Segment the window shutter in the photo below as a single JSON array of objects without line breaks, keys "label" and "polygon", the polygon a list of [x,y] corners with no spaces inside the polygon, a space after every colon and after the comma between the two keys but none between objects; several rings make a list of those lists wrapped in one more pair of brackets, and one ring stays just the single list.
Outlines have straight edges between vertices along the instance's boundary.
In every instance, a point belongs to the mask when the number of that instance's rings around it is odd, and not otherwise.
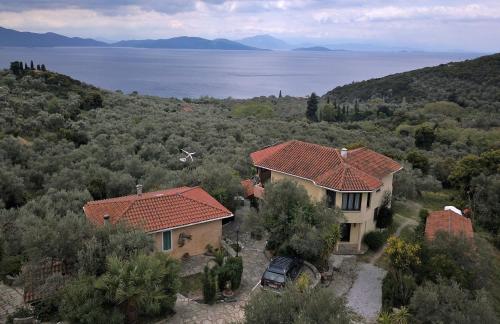
[{"label": "window shutter", "polygon": [[172,246],[171,245],[171,231],[167,231],[163,232],[163,250],[166,251],[171,250]]}]

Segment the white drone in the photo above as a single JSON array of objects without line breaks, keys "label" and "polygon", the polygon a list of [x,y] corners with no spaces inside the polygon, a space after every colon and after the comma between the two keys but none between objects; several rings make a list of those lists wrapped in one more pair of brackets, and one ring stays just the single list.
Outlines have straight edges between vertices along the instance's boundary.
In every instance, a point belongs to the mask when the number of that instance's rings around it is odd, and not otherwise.
[{"label": "white drone", "polygon": [[192,163],[194,161],[193,156],[195,153],[196,152],[191,152],[193,153],[188,152],[183,149],[181,149],[182,152],[186,154],[186,156],[179,159],[180,161],[185,163],[186,161],[187,163],[188,159],[190,159]]}]

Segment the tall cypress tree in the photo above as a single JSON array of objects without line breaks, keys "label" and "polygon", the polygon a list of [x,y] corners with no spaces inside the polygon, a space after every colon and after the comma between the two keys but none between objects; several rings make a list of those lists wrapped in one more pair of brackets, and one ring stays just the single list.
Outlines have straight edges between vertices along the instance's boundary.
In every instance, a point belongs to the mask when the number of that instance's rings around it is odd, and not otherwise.
[{"label": "tall cypress tree", "polygon": [[24,64],[24,70],[28,70],[28,66],[26,62]]},{"label": "tall cypress tree", "polygon": [[44,71],[46,71],[46,68],[44,64],[41,65],[41,70]]},{"label": "tall cypress tree", "polygon": [[355,101],[354,110],[354,120],[356,120],[356,121],[361,119],[360,111],[359,109],[359,105],[357,101]]},{"label": "tall cypress tree", "polygon": [[315,122],[317,122],[318,121],[317,114],[319,99],[319,97],[313,92],[309,98],[307,102],[306,116],[308,120]]},{"label": "tall cypress tree", "polygon": [[30,66],[31,70],[34,70],[34,64],[32,60],[31,59]]},{"label": "tall cypress tree", "polygon": [[19,65],[20,62],[16,61],[10,63],[10,69],[14,75],[18,75],[20,74],[20,70]]}]

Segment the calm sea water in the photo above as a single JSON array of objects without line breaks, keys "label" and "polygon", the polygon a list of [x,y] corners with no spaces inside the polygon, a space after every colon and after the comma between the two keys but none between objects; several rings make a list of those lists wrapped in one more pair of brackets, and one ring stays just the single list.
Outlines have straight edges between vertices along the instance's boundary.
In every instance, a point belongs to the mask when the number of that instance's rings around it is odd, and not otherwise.
[{"label": "calm sea water", "polygon": [[314,91],[321,95],[339,85],[438,64],[469,59],[479,56],[478,54],[428,53],[317,52],[187,50],[116,48],[0,48],[0,67],[8,67],[9,62],[16,60],[28,61],[33,59],[36,63],[44,63],[48,69],[69,75],[79,80],[110,90],[121,90],[127,93],[137,91],[142,94],[156,95],[166,97],[198,97],[203,96],[245,98],[272,94],[277,95],[280,90],[286,95],[303,96]]}]

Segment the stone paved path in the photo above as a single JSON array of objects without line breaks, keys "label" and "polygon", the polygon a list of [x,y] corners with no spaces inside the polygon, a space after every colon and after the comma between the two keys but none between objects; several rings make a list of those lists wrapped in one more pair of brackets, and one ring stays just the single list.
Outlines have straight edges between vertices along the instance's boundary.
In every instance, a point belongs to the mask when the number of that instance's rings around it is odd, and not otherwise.
[{"label": "stone paved path", "polygon": [[374,323],[376,320],[381,309],[382,303],[382,281],[385,276],[386,271],[383,269],[370,264],[363,263],[358,266],[359,269],[357,273],[357,277],[347,295],[347,303],[349,307],[364,318],[367,323]]},{"label": "stone paved path", "polygon": [[[236,302],[211,305],[200,304],[179,294],[177,300],[175,308],[176,314],[172,317],[157,323],[158,324],[168,323],[181,324],[196,323],[209,324],[213,323],[220,324],[240,322],[244,319],[244,307],[254,288],[259,282],[263,272],[268,264],[268,260],[263,253],[265,245],[265,240],[256,241],[250,239],[249,234],[244,233],[240,233],[240,240],[242,247],[240,254],[242,256],[244,267],[241,285],[236,297]],[[224,234],[229,235],[229,233]]]},{"label": "stone paved path", "polygon": [[[366,323],[375,323],[382,306],[382,281],[387,271],[374,265],[378,259],[382,256],[386,245],[385,245],[371,258],[369,263],[364,263],[358,264],[358,270],[354,281],[351,288],[346,296],[347,298],[348,306],[363,318]],[[398,228],[394,234],[395,236],[399,236],[402,230],[406,227],[412,225],[417,225],[417,221],[407,218]]]},{"label": "stone paved path", "polygon": [[0,323],[4,323],[6,321],[8,314],[9,314],[15,311],[17,307],[21,306],[23,303],[23,296],[22,291],[12,287],[4,285],[3,283],[0,283]]}]

